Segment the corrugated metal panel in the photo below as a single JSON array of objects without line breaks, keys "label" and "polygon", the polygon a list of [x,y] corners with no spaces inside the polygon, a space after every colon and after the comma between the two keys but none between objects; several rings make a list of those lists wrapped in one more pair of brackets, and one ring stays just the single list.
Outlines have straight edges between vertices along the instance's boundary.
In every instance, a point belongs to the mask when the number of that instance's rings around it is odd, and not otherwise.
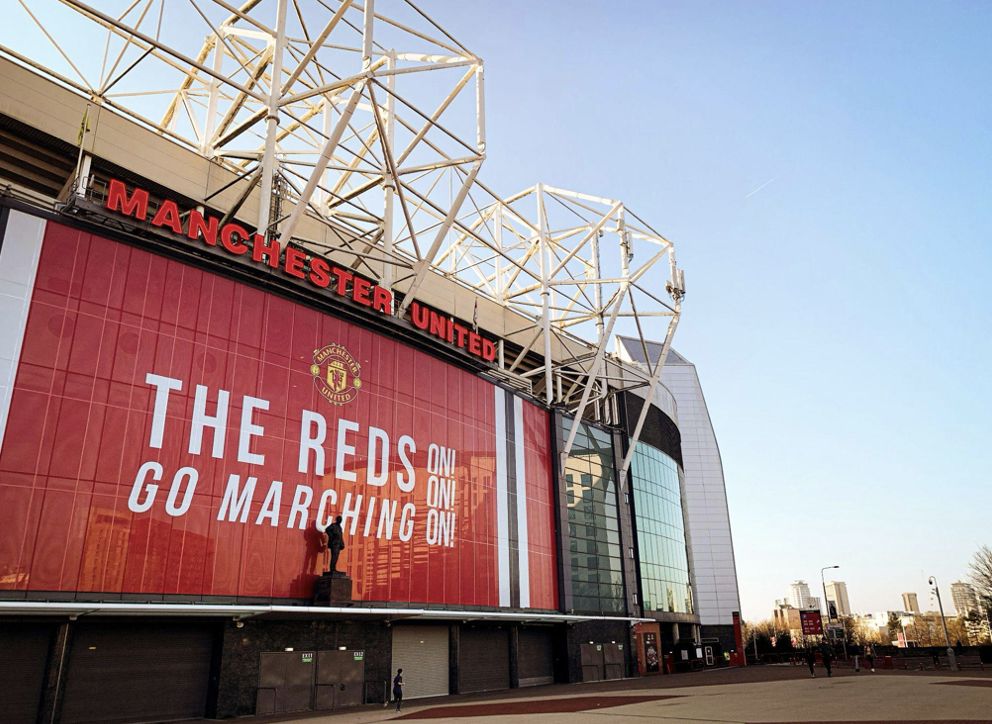
[{"label": "corrugated metal panel", "polygon": [[510,685],[509,668],[509,634],[506,629],[486,628],[462,629],[460,633],[459,646],[459,692],[464,693],[508,689]]},{"label": "corrugated metal panel", "polygon": [[75,628],[66,673],[61,722],[139,722],[204,717],[214,641],[214,624],[173,624],[149,622],[116,622],[118,623],[80,624]]},{"label": "corrugated metal panel", "polygon": [[404,692],[404,699],[447,695],[449,691],[449,659],[448,626],[395,625],[392,629],[392,668],[389,687],[397,669],[403,668]]},{"label": "corrugated metal panel", "polygon": [[0,714],[0,720],[10,724],[34,724],[37,719],[44,682],[50,646],[55,629],[53,625],[17,623],[0,625]]},{"label": "corrugated metal panel", "polygon": [[538,629],[520,628],[518,636],[518,666],[519,686],[524,687],[554,683],[553,632],[549,629]]}]

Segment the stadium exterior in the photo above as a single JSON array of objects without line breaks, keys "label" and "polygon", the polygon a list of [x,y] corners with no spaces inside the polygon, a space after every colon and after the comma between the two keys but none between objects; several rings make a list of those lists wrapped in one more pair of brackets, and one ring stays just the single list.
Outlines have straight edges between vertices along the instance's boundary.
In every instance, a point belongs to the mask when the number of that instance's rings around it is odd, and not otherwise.
[{"label": "stadium exterior", "polygon": [[[193,3],[211,23],[200,53],[169,45],[167,15],[153,37],[134,15],[113,16],[75,1],[64,5],[109,39],[100,83],[87,86],[5,41],[0,60],[0,273],[4,324],[0,332],[0,678],[0,707],[9,721],[140,721],[332,709],[384,700],[391,672],[406,668],[408,698],[659,673],[719,663],[741,649],[729,517],[717,519],[694,502],[724,491],[700,445],[716,450],[711,428],[678,384],[662,384],[685,288],[672,245],[618,201],[544,186],[499,199],[477,177],[485,155],[482,62],[431,21],[417,28],[372,6],[326,5],[327,18],[293,18],[279,2]],[[131,88],[152,61],[182,72],[159,124],[123,98],[156,97]],[[326,562],[318,529],[342,515],[347,595],[314,596]],[[425,112],[398,88],[407,75],[454,72],[459,80]],[[466,118],[474,140],[457,156],[446,145]],[[445,126],[462,89],[474,85],[473,102]],[[682,443],[680,404],[690,411],[692,445]],[[356,54],[354,74],[325,49]]]}]

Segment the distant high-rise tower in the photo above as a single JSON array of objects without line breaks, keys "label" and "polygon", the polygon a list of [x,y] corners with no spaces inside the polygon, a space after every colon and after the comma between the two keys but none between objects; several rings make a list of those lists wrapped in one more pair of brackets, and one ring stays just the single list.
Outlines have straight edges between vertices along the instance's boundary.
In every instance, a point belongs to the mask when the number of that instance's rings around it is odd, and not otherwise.
[{"label": "distant high-rise tower", "polygon": [[829,604],[833,601],[838,616],[850,616],[851,612],[846,584],[845,582],[835,581],[825,583],[826,595],[826,605],[829,613]]},{"label": "distant high-rise tower", "polygon": [[921,612],[920,611],[917,594],[913,592],[907,592],[902,594],[903,608],[906,612],[918,614]]},{"label": "distant high-rise tower", "polygon": [[820,605],[820,601],[818,597],[811,596],[809,587],[807,582],[802,580],[798,580],[790,584],[790,591],[788,599],[789,603],[796,608],[801,609],[819,609]]},{"label": "distant high-rise tower", "polygon": [[959,616],[964,616],[970,613],[977,613],[981,611],[977,592],[973,586],[965,582],[958,581],[951,584],[951,593],[955,608]]}]

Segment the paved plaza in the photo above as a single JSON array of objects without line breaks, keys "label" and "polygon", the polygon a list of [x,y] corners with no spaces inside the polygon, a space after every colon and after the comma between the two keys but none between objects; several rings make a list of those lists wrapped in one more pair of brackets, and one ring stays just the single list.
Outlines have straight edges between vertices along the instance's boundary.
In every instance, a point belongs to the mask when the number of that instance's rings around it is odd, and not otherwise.
[{"label": "paved plaza", "polygon": [[605,724],[609,722],[807,722],[992,722],[992,672],[901,672],[855,673],[841,669],[830,679],[819,671],[816,679],[797,667],[757,667],[750,670],[733,670],[583,685],[545,687],[539,690],[508,692],[487,696],[469,696],[409,702],[400,713],[379,707],[326,716],[313,716],[297,721],[309,723],[362,724],[394,720],[487,724],[493,722],[534,722],[540,724]]}]

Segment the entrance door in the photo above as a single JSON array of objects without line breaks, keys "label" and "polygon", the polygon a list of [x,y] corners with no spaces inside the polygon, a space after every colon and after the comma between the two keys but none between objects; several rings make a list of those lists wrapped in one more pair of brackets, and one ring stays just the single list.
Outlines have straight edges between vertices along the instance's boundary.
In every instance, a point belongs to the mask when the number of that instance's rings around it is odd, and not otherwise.
[{"label": "entrance door", "polygon": [[66,667],[61,722],[126,722],[202,718],[205,713],[216,628],[215,624],[121,621],[112,623],[79,622],[73,626],[68,662]]},{"label": "entrance door", "polygon": [[276,714],[311,710],[313,706],[313,695],[316,669],[315,652],[310,651],[294,652],[264,652],[260,654],[259,680],[256,701],[256,714]]},{"label": "entrance door", "polygon": [[625,667],[623,645],[621,644],[608,643],[603,645],[604,679],[623,679]]},{"label": "entrance door", "polygon": [[348,651],[334,650],[318,652],[317,680],[315,706],[316,710],[325,710],[362,705],[364,697],[364,651]]},{"label": "entrance door", "polygon": [[390,679],[387,685],[391,690],[391,681],[398,668],[404,668],[404,699],[447,695],[449,691],[449,639],[447,626],[427,625],[393,625],[392,630],[392,669]]},{"label": "entrance door", "polygon": [[604,678],[602,644],[580,644],[580,662],[582,670],[582,679],[584,682],[595,681],[599,681]]}]

